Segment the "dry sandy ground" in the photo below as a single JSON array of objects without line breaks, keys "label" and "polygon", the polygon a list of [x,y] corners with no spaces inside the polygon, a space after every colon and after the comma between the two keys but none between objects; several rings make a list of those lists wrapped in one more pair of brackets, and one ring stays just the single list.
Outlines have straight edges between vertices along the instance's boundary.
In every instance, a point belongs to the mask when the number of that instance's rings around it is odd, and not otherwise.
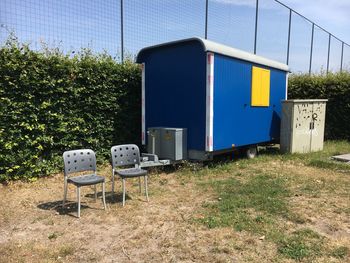
[{"label": "dry sandy ground", "polygon": [[[114,201],[109,192],[107,199],[107,211],[102,210],[102,205],[99,199],[95,204],[92,195],[93,191],[88,187],[83,188],[84,198],[90,208],[82,209],[82,214],[80,219],[75,218],[76,206],[72,203],[67,210],[61,210],[62,190],[62,175],[42,179],[34,183],[19,183],[9,186],[0,188],[1,195],[0,234],[0,262],[16,262],[20,261],[27,262],[88,262],[164,262],[213,262],[224,261],[235,262],[236,257],[224,251],[213,253],[222,244],[222,237],[229,239],[235,235],[232,229],[209,230],[191,222],[193,215],[204,200],[210,196],[189,184],[181,185],[173,174],[151,175],[149,187],[150,191],[150,202],[144,202],[144,196],[138,193],[137,181],[128,181],[127,187],[131,199],[127,199],[126,206],[122,208],[119,194]],[[68,200],[75,201],[75,188],[71,185]]]},{"label": "dry sandy ground", "polygon": [[[138,193],[137,180],[127,182],[128,197],[125,208],[121,207],[120,182],[116,185],[117,195],[114,199],[109,192],[107,194],[107,210],[103,211],[100,199],[94,202],[91,188],[85,186],[82,192],[84,204],[80,219],[76,219],[75,188],[70,185],[68,197],[68,209],[62,210],[61,205],[63,189],[63,176],[59,174],[48,178],[43,178],[33,183],[13,183],[7,186],[0,186],[0,262],[253,262],[294,262],[277,256],[276,245],[246,232],[237,232],[230,228],[209,229],[192,219],[201,217],[202,204],[216,199],[215,195],[209,190],[199,187],[195,181],[199,179],[187,180],[173,173],[152,173],[149,180],[150,202],[145,202],[144,196]],[[332,242],[346,245],[350,244],[350,226],[348,214],[334,211],[336,207],[350,207],[346,199],[339,205],[332,203],[337,201],[322,195],[312,200],[301,196],[295,196],[291,203],[304,211],[308,224],[333,240]],[[315,173],[308,168],[299,170],[302,176],[309,172],[312,181]],[[321,178],[328,179],[329,173],[318,173]],[[109,167],[102,171],[103,175],[108,176]],[[110,191],[111,183],[107,183],[107,192]],[[344,175],[332,174],[333,178]],[[273,170],[273,164],[266,166]],[[334,262],[342,262],[334,258]],[[284,169],[297,169],[294,167]],[[320,262],[328,262],[321,259]]]}]

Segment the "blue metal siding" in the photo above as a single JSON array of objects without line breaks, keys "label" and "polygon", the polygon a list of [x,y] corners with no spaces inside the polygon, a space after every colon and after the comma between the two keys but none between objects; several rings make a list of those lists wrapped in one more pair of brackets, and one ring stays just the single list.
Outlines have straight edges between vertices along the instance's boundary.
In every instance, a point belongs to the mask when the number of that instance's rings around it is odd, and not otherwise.
[{"label": "blue metal siding", "polygon": [[148,127],[165,127],[188,128],[188,149],[205,150],[206,93],[206,55],[203,48],[199,42],[192,42],[177,45],[159,48],[145,52],[140,60],[145,63],[145,106],[146,132]]},{"label": "blue metal siding", "polygon": [[[281,111],[281,100],[285,98],[286,84],[286,72],[274,69],[263,67],[271,70],[270,91],[270,107],[251,107],[251,94],[252,66],[255,64],[224,56],[215,54],[214,71],[214,128],[213,135],[214,151],[232,148],[232,143],[236,146],[241,146],[271,141],[273,139],[279,138],[280,121]],[[255,65],[261,67],[263,66]]]}]

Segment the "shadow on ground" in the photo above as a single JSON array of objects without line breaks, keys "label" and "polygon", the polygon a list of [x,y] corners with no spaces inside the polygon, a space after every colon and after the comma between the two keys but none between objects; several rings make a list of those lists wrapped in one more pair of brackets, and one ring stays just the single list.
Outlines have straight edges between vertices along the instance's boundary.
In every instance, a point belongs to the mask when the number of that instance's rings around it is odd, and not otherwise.
[{"label": "shadow on ground", "polygon": [[[62,201],[63,200],[56,200],[58,201],[53,201],[42,203],[37,206],[39,209],[46,210],[51,210],[55,211],[60,214],[58,215],[62,215],[77,216],[75,215],[78,208],[77,203],[78,202],[74,201],[67,200],[65,205],[63,208]],[[106,204],[113,204],[118,203],[122,204],[122,194],[116,194],[115,192],[113,196],[111,192],[106,192]],[[99,210],[99,208],[89,206],[84,202],[81,203],[81,208],[82,210],[87,208],[92,209]],[[87,194],[83,197],[91,199],[87,202],[89,203],[94,202],[94,194]],[[102,204],[102,192],[98,192],[97,194],[97,198],[96,202],[101,202],[101,206]],[[126,200],[129,200],[133,198],[131,198],[126,193]]]}]

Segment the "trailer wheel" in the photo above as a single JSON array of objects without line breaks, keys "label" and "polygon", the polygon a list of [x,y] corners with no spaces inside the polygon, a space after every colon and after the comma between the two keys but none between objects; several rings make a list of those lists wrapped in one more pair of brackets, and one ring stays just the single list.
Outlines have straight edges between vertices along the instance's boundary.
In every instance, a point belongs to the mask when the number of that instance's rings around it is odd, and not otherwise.
[{"label": "trailer wheel", "polygon": [[251,147],[246,148],[246,156],[248,159],[252,159],[256,157],[258,152],[257,150],[257,146],[255,145],[253,146],[249,146]]}]

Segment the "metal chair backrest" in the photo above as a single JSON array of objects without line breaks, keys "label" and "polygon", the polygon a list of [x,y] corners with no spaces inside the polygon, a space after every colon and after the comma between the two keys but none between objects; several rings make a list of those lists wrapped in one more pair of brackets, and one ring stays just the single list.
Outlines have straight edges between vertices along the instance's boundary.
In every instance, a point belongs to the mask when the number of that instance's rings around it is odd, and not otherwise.
[{"label": "metal chair backrest", "polygon": [[113,168],[121,166],[128,166],[132,165],[139,166],[140,162],[140,154],[138,146],[134,144],[127,144],[125,145],[121,145],[113,146],[111,149],[112,162],[112,166]]},{"label": "metal chair backrest", "polygon": [[72,173],[87,171],[92,171],[96,172],[96,156],[93,150],[89,149],[81,149],[79,150],[75,150],[67,151],[63,153],[64,167],[64,172],[65,176],[67,176]]}]

